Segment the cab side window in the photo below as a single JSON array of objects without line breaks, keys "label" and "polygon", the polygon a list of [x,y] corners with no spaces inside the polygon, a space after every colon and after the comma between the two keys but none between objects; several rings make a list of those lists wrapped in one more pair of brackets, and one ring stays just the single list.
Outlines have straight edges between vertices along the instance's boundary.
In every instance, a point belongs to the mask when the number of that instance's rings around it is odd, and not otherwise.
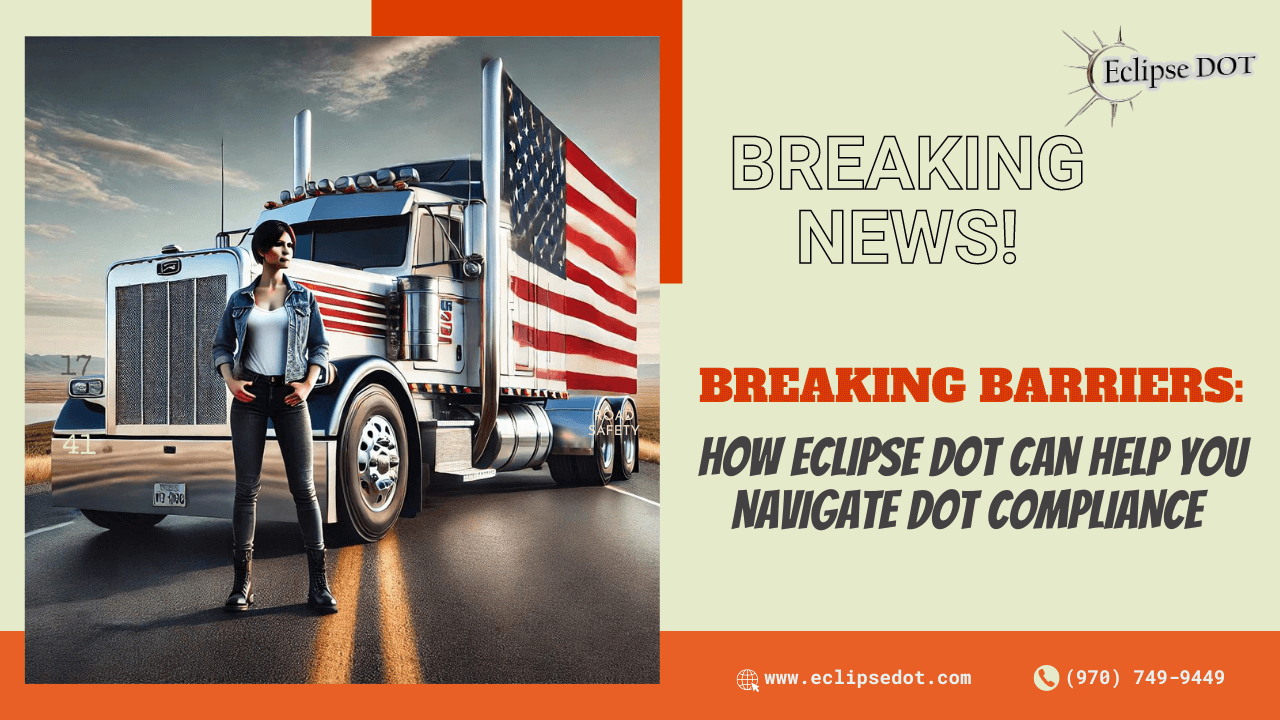
[{"label": "cab side window", "polygon": [[425,210],[420,211],[418,222],[418,233],[414,266],[429,265],[425,267],[415,267],[414,274],[447,277],[454,277],[458,263],[446,263],[460,258],[454,247],[461,248],[462,242],[461,224],[458,220],[447,217],[442,208],[435,210],[434,217]]}]

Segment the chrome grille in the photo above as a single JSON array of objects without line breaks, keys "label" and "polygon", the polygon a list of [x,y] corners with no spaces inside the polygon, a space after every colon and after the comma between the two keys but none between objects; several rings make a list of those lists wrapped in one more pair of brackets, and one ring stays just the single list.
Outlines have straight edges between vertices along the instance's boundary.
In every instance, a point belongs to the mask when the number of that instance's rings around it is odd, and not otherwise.
[{"label": "chrome grille", "polygon": [[[189,312],[191,319],[181,318],[184,308],[194,309],[194,279],[170,282],[168,287],[170,312],[173,322],[169,323],[168,365],[169,369],[167,398],[169,423],[177,425],[195,424],[195,413],[196,397],[185,398],[186,390],[195,387],[197,357],[194,312]],[[194,357],[195,363],[189,362]]]},{"label": "chrome grille", "polygon": [[169,322],[168,283],[149,283],[142,286],[142,324],[142,392],[143,424],[154,425],[168,425],[168,340]]},{"label": "chrome grille", "polygon": [[212,351],[212,343],[227,302],[226,276],[214,276],[197,280],[195,310],[196,353],[194,366],[196,370],[196,425],[218,425],[227,421],[227,390],[224,382],[215,369],[209,367]]},{"label": "chrome grille", "polygon": [[227,279],[222,274],[208,277],[120,286],[115,289],[115,415],[117,425],[218,425],[226,422],[226,396],[223,382],[210,366],[212,341],[226,301]]},{"label": "chrome grille", "polygon": [[117,287],[115,300],[116,323],[115,354],[115,393],[116,423],[129,425],[140,424],[142,420],[141,393],[142,382],[141,361],[142,333],[141,315],[142,299],[142,285]]}]

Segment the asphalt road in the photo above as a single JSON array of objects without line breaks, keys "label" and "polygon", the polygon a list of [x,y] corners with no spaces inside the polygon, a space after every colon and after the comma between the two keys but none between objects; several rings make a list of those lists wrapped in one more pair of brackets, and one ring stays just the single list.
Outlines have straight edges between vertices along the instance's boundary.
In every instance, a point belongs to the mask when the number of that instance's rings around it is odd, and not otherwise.
[{"label": "asphalt road", "polygon": [[230,520],[170,517],[151,530],[129,536],[101,530],[74,510],[52,507],[46,485],[26,495],[26,682],[31,683],[302,683],[306,682],[571,683],[658,683],[659,667],[659,466],[646,463],[632,479],[605,487],[558,488],[545,470],[513,473],[464,485],[431,488],[426,509],[415,518],[403,518],[379,544],[330,547],[327,567],[341,612],[321,618],[306,609],[306,559],[295,523],[259,523],[253,567],[256,603],[249,613],[229,614],[220,609],[231,585]]}]

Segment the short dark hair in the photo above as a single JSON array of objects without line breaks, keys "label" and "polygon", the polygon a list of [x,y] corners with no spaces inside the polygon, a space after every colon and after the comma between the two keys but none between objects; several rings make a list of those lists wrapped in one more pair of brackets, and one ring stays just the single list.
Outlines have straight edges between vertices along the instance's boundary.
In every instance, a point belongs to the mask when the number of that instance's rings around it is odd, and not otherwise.
[{"label": "short dark hair", "polygon": [[262,222],[255,230],[252,237],[251,247],[255,260],[259,263],[264,262],[264,256],[272,248],[282,235],[287,234],[296,241],[296,237],[289,225],[280,220],[270,219]]}]

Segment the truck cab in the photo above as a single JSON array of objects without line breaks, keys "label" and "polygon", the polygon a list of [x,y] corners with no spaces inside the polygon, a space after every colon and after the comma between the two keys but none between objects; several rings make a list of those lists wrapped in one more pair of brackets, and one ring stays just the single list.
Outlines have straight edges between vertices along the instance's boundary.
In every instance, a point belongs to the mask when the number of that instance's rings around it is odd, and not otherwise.
[{"label": "truck cab", "polygon": [[[635,384],[634,200],[575,147],[581,166],[627,207],[630,245],[607,263],[584,257],[572,273],[565,267],[566,197],[544,194],[534,206],[500,189],[521,162],[504,152],[503,132],[518,132],[501,99],[517,97],[499,59],[484,68],[483,161],[466,158],[402,164],[312,181],[309,110],[294,117],[294,182],[246,229],[218,234],[212,247],[189,251],[170,245],[156,255],[116,262],[107,273],[106,371],[103,378],[74,380],[52,435],[52,497],[55,505],[79,508],[90,521],[115,531],[151,526],[168,514],[230,518],[235,482],[228,419],[232,398],[212,364],[210,345],[229,296],[261,273],[246,241],[260,222],[271,218],[290,224],[298,237],[290,277],[314,292],[330,344],[330,363],[308,400],[313,436],[313,475],[323,515],[357,541],[382,538],[400,517],[417,515],[431,481],[466,482],[546,465],[557,484],[602,484],[639,470],[636,404],[629,395]],[[294,510],[277,445],[267,442],[258,512],[260,519],[292,520]],[[541,247],[522,233],[539,227]],[[548,262],[548,237],[554,237],[555,262]]]},{"label": "truck cab", "polygon": [[[357,539],[377,540],[401,517],[420,510],[423,490],[433,480],[470,481],[549,463],[560,483],[601,482],[636,471],[635,406],[631,398],[570,397],[562,381],[539,371],[539,352],[513,329],[491,343],[501,375],[496,424],[479,457],[473,451],[482,398],[481,361],[485,346],[480,318],[484,283],[507,277],[521,259],[510,253],[494,262],[483,255],[484,206],[475,160],[463,159],[394,166],[352,178],[407,177],[386,187],[375,182],[353,192],[315,190],[268,205],[251,228],[220,236],[213,248],[185,252],[173,247],[158,255],[118,262],[108,271],[108,348],[105,386],[99,396],[71,397],[54,427],[54,504],[79,507],[91,521],[112,529],[143,527],[167,514],[229,517],[234,486],[228,424],[230,397],[210,364],[208,348],[227,297],[261,273],[246,242],[257,225],[269,218],[289,223],[298,235],[292,277],[316,294],[330,342],[331,364],[310,399],[317,492],[326,521],[340,523]],[[259,512],[261,518],[288,520],[294,513],[277,448],[269,442]],[[499,308],[508,328],[539,324],[537,307],[510,291]],[[379,445],[371,453],[358,438],[373,438]]]}]

